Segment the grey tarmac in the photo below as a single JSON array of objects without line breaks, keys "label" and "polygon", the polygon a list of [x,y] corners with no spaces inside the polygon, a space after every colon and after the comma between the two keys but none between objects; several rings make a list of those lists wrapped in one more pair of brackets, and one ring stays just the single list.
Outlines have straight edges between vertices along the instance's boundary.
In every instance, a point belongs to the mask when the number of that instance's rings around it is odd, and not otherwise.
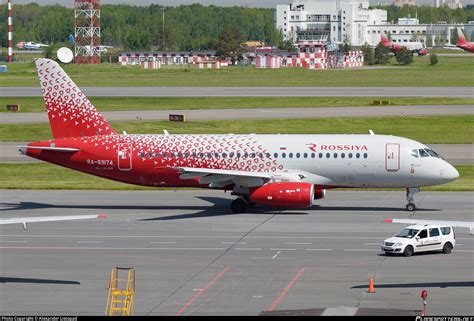
[{"label": "grey tarmac", "polygon": [[[271,108],[233,109],[211,109],[189,110],[140,110],[118,111],[105,111],[101,113],[109,121],[132,120],[143,120],[147,121],[158,120],[169,120],[169,114],[180,114],[185,115],[187,120],[192,120],[196,121],[203,120],[249,119],[277,119],[300,118],[323,118],[346,117],[409,116],[450,115],[470,115],[474,114],[474,105],[413,105],[411,106],[393,106],[371,107],[337,107]],[[48,118],[46,112],[40,113],[0,113],[0,124],[19,123],[26,123],[47,122]],[[100,112],[100,106],[96,106],[99,111]]]},{"label": "grey tarmac", "polygon": [[[225,97],[229,96],[240,97],[351,97],[443,97],[472,98],[474,94],[474,87],[80,87],[86,95],[92,97],[139,97]],[[34,97],[42,95],[39,87],[0,87],[0,97]]]},{"label": "grey tarmac", "polygon": [[[427,145],[444,157],[449,163],[458,165],[465,164],[474,164],[474,146],[471,144],[429,144]],[[26,156],[18,152],[18,146],[24,146],[29,142],[0,142],[0,163],[21,163],[40,162],[40,161]]]},{"label": "grey tarmac", "polygon": [[[473,220],[474,192],[423,192],[415,197],[420,211],[408,213],[403,210],[405,201],[404,192],[329,191],[325,199],[316,201],[319,205],[309,209],[276,210],[258,206],[244,214],[232,214],[229,209],[230,195],[219,191],[200,190],[160,191],[18,191],[1,190],[0,195],[0,209],[2,217],[88,214],[104,213],[109,216],[106,220],[59,222],[31,224],[26,232],[20,225],[1,225],[0,236],[1,273],[0,278],[0,311],[2,315],[32,314],[89,315],[104,314],[109,274],[113,267],[135,267],[137,280],[135,302],[135,315],[174,315],[181,311],[182,315],[256,315],[264,311],[303,310],[307,313],[346,314],[362,311],[419,311],[421,307],[420,291],[428,289],[428,311],[430,315],[474,315],[473,288],[474,237],[461,229],[456,230],[457,246],[450,255],[435,253],[415,255],[409,258],[384,256],[380,250],[380,243],[386,238],[400,231],[404,225],[381,223],[382,219],[410,217],[432,219]],[[374,277],[376,293],[367,293],[369,275]]]}]

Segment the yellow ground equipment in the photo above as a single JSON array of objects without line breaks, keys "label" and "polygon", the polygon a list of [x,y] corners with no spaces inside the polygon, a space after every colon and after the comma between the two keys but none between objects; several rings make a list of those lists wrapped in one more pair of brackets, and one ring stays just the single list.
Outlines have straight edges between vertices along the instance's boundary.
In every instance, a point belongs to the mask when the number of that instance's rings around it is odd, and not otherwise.
[{"label": "yellow ground equipment", "polygon": [[117,267],[112,269],[110,276],[108,298],[106,310],[106,316],[129,316],[133,315],[134,309],[135,280],[135,268],[123,268]]}]

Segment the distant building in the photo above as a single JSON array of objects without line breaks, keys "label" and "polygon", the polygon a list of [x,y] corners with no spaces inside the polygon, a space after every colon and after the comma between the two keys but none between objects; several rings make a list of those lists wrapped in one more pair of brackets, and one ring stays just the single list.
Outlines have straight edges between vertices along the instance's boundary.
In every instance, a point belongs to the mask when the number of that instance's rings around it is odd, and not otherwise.
[{"label": "distant building", "polygon": [[118,52],[119,64],[124,65],[140,65],[144,62],[158,62],[162,65],[177,65],[199,63],[210,61],[216,59],[216,51],[210,51],[187,52],[161,51],[149,52],[145,51],[131,51],[127,52]]},{"label": "distant building", "polygon": [[[276,5],[275,26],[283,32],[284,38],[293,40],[295,44],[299,40],[309,37],[315,38],[327,37],[327,41],[333,44],[349,43],[353,46],[361,46],[366,43],[375,47],[380,41],[382,31],[390,35],[393,41],[400,44],[417,41],[426,42],[426,46],[442,45],[451,41],[451,37],[457,27],[462,28],[469,39],[474,28],[474,23],[458,24],[443,22],[439,22],[435,24],[420,24],[418,18],[401,18],[394,24],[387,23],[387,11],[379,9],[369,9],[369,2],[362,0],[337,0],[333,1],[327,0],[296,0],[289,5]],[[460,6],[459,0],[436,0],[436,6]],[[398,0],[403,3],[415,3],[415,0]]]},{"label": "distant building", "polygon": [[315,0],[309,1],[297,0],[289,4],[276,6],[275,23],[276,28],[282,31],[285,40],[291,39],[296,42],[297,33],[302,30],[310,30],[317,33],[328,35],[328,41],[334,43],[341,43],[348,42],[353,45],[358,46],[362,45],[366,42],[367,27],[371,25],[379,25],[387,23],[387,11],[379,9],[369,9],[369,1],[361,0]]},{"label": "distant building", "polygon": [[462,3],[458,0],[435,0],[435,7],[439,8],[445,6],[450,8],[453,9],[463,8],[463,7]]},{"label": "distant building", "polygon": [[416,6],[416,0],[395,0],[393,4],[396,6],[400,7],[407,6]]}]

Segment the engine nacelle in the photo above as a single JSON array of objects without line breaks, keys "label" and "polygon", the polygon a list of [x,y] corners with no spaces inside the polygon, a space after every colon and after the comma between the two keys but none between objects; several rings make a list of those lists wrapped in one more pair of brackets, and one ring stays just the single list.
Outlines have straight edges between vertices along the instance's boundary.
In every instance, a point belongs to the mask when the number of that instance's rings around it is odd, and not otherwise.
[{"label": "engine nacelle", "polygon": [[258,187],[250,191],[249,196],[250,202],[269,206],[284,207],[308,207],[313,205],[313,199],[322,199],[325,195],[325,190],[317,190],[315,194],[314,185],[309,183],[287,182],[282,183],[272,183]]}]

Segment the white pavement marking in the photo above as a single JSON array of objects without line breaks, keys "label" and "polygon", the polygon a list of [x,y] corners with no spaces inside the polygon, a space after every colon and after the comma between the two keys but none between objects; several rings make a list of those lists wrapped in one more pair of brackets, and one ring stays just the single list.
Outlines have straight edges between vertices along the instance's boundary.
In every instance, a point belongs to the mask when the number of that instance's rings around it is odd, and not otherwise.
[{"label": "white pavement marking", "polygon": [[278,251],[272,258],[273,259],[275,259],[281,252],[282,251]]},{"label": "white pavement marking", "polygon": [[291,248],[272,248],[269,250],[274,251],[294,251],[297,249]]},{"label": "white pavement marking", "polygon": [[236,241],[238,242],[221,242],[221,244],[247,244],[247,242],[240,242]]},{"label": "white pavement marking", "polygon": [[28,243],[28,241],[0,241],[0,243]]},{"label": "white pavement marking", "polygon": [[286,242],[283,244],[292,245],[310,245],[313,243],[308,243],[300,242],[302,243],[298,242]]},{"label": "white pavement marking", "polygon": [[247,250],[252,251],[259,251],[262,249],[260,248],[236,248],[235,250],[239,251],[243,251]]},{"label": "white pavement marking", "polygon": [[304,249],[307,251],[333,251],[333,249],[319,249],[313,248]]},{"label": "white pavement marking", "polygon": [[78,244],[98,244],[103,243],[103,241],[77,241]]},{"label": "white pavement marking", "polygon": [[151,244],[175,244],[178,242],[148,242]]},{"label": "white pavement marking", "polygon": [[364,243],[364,245],[382,245],[382,242],[378,243]]},{"label": "white pavement marking", "polygon": [[115,247],[0,247],[0,249],[26,249],[49,250],[205,250],[211,250],[216,251],[225,250],[225,248],[175,248],[169,247],[171,248],[164,248],[142,247],[131,247],[127,248]]},{"label": "white pavement marking", "polygon": [[381,250],[377,249],[344,249],[344,251],[362,252],[371,251],[375,251],[379,252]]}]

